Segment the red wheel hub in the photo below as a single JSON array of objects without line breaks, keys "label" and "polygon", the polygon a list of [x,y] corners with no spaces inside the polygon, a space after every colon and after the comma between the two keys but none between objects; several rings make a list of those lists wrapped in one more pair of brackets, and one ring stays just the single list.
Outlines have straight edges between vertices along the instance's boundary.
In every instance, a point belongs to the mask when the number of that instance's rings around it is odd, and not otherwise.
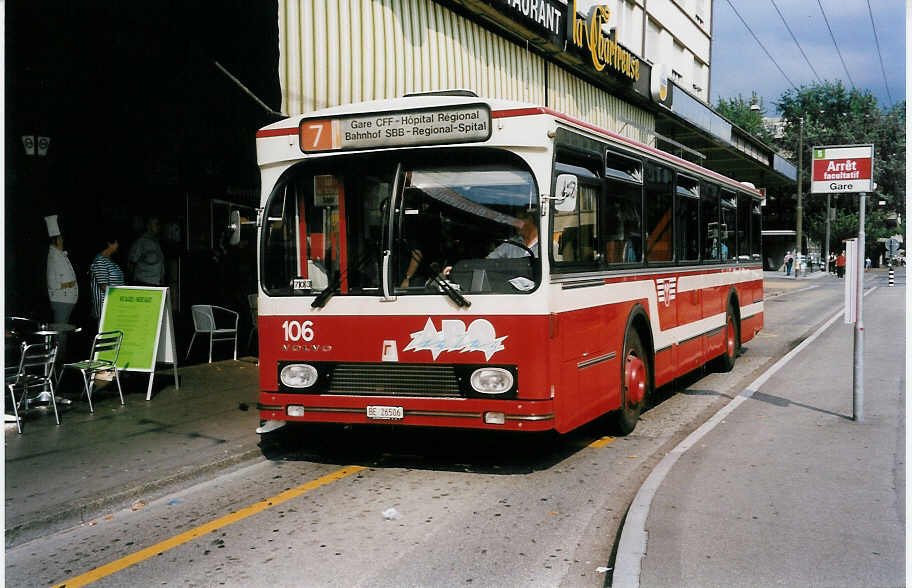
[{"label": "red wheel hub", "polygon": [[625,384],[627,392],[627,400],[630,405],[636,405],[644,400],[646,389],[646,367],[643,361],[634,354],[630,353],[626,357],[625,374]]},{"label": "red wheel hub", "polygon": [[730,317],[727,322],[727,335],[726,333],[727,352],[728,356],[733,358],[735,353],[735,331],[733,321]]}]

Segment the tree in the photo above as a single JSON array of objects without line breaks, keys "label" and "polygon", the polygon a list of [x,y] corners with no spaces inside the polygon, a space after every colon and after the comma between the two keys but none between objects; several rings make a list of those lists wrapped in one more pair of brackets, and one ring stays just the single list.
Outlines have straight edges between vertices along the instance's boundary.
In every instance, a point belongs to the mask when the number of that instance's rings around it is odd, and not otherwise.
[{"label": "tree", "polygon": [[[782,137],[773,143],[797,165],[796,151],[803,122],[803,193],[810,196],[803,198],[803,229],[811,240],[823,243],[825,236],[825,195],[809,195],[813,146],[827,145],[874,144],[874,180],[878,185],[875,194],[867,198],[865,231],[869,254],[874,257],[879,253],[877,239],[891,235],[898,231],[888,217],[892,214],[898,214],[905,218],[905,101],[895,104],[892,108],[881,109],[871,91],[848,90],[839,81],[819,83],[785,91],[776,104],[785,122]],[[836,217],[831,223],[830,250],[841,248],[841,240],[857,235],[858,209],[857,196],[845,195],[835,199]],[[878,205],[881,200],[886,201],[884,206]]]},{"label": "tree", "polygon": [[771,144],[773,139],[773,132],[764,124],[765,110],[762,98],[754,91],[750,101],[746,101],[740,94],[735,98],[724,99],[720,97],[715,106],[716,111],[731,122],[766,144]]}]

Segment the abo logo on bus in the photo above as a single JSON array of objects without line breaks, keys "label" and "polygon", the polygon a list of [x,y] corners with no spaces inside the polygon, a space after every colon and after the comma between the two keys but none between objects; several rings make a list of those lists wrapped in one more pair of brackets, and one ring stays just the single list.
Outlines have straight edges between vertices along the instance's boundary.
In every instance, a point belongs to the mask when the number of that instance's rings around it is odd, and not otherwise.
[{"label": "abo logo on bus", "polygon": [[666,307],[670,307],[670,302],[674,300],[676,296],[676,277],[670,278],[660,278],[656,279],[656,286],[658,302],[663,303]]},{"label": "abo logo on bus", "polygon": [[508,336],[497,337],[494,326],[487,319],[476,319],[467,328],[464,322],[460,320],[442,320],[440,332],[436,328],[432,320],[428,318],[423,330],[411,333],[411,342],[405,347],[403,351],[431,351],[434,361],[444,351],[465,353],[475,351],[482,352],[485,356],[486,362],[497,352],[506,348],[502,343]]}]

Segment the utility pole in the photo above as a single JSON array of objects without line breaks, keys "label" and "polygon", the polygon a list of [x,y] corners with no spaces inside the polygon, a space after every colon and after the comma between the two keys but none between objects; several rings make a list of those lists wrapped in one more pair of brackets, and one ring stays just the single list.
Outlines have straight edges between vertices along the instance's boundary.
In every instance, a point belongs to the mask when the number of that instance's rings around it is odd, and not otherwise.
[{"label": "utility pole", "polygon": [[802,199],[803,167],[803,127],[804,117],[799,118],[799,136],[798,159],[797,203],[796,212],[796,248],[795,252],[796,268],[795,277],[798,278],[800,273],[800,258],[802,251],[802,220],[803,212]]}]

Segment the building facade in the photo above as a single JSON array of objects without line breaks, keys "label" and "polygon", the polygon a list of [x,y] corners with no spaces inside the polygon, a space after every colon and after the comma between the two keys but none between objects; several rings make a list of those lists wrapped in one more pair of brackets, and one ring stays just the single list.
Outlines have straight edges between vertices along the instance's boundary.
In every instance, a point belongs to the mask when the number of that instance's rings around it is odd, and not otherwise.
[{"label": "building facade", "polygon": [[278,0],[280,71],[283,113],[294,115],[341,104],[397,97],[410,93],[462,88],[484,96],[538,104],[677,155],[776,195],[794,192],[796,169],[770,148],[713,111],[709,104],[712,40],[712,0],[546,0]]}]

